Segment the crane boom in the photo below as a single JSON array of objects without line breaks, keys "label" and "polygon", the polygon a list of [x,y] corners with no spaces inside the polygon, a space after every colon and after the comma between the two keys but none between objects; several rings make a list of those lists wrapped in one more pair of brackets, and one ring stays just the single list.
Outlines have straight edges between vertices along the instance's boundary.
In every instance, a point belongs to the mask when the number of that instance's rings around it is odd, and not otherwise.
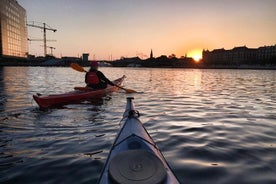
[{"label": "crane boom", "polygon": [[43,26],[39,25],[36,25],[34,21],[32,21],[32,24],[28,24],[27,22],[27,26],[38,28],[47,30],[51,30],[51,31],[55,32],[58,30],[53,28],[52,28],[48,25],[45,23],[43,23]]},{"label": "crane boom", "polygon": [[[38,28],[47,30],[51,30],[51,31],[55,32],[58,30],[51,28],[49,28],[45,27],[45,29],[43,25],[43,27],[38,25],[28,24],[26,25],[28,26]],[[43,24],[45,24],[44,22]]]},{"label": "crane boom", "polygon": [[[28,41],[44,41],[44,39],[32,39],[28,38]],[[56,42],[58,40],[50,40],[48,39],[45,41],[50,42],[48,41]]]}]

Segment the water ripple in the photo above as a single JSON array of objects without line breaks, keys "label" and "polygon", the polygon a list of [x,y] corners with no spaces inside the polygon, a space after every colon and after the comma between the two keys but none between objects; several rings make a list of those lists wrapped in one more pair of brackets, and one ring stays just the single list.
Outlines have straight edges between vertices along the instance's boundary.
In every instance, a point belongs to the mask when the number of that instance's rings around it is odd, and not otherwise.
[{"label": "water ripple", "polygon": [[[125,83],[126,88],[138,90],[145,93],[132,94],[135,98],[135,105],[141,114],[140,118],[181,182],[196,184],[210,183],[219,184],[246,183],[259,184],[276,182],[276,145],[275,123],[276,115],[275,71],[227,70],[147,69],[119,68],[102,68],[109,78],[117,78],[123,75],[128,77]],[[73,86],[80,86],[83,82],[83,74],[74,72],[69,68],[42,68],[7,67],[1,70],[0,90],[0,183],[96,183],[115,137],[120,127],[120,123],[125,106],[125,99],[128,95],[123,92],[116,93],[99,101],[68,105],[61,108],[44,111],[40,111],[32,99],[32,94],[62,93],[71,90]]]}]

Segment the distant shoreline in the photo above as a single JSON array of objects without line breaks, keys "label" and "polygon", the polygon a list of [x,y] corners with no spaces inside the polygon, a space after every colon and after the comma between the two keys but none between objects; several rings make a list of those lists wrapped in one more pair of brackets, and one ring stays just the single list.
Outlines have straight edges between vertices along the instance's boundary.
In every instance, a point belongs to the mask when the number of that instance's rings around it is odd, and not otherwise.
[{"label": "distant shoreline", "polygon": [[[103,61],[99,63],[105,63],[99,66],[116,67],[122,67],[143,68],[168,68],[199,69],[239,69],[260,70],[276,70],[276,65],[212,65],[208,66],[201,64],[195,64],[197,63],[185,65],[178,63],[174,61],[175,64],[171,64],[170,61],[166,61],[167,65],[162,65],[162,62],[159,63],[157,62],[152,63],[148,61],[138,62],[132,62],[130,63],[126,62],[122,62],[121,61],[119,65],[114,64],[111,62],[106,63]],[[52,63],[51,60],[35,60],[12,58],[6,59],[0,58],[0,67],[70,67],[70,63],[74,62],[78,63],[83,66],[89,66],[89,62],[84,62],[81,60],[74,61],[70,60],[54,59]],[[147,62],[146,64],[145,66],[145,62]]]}]

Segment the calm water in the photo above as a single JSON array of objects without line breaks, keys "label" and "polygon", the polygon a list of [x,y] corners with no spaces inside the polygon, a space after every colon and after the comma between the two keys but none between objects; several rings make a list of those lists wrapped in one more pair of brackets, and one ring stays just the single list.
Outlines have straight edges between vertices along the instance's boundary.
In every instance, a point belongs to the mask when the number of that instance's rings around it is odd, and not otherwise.
[{"label": "calm water", "polygon": [[113,68],[100,68],[112,80],[126,74],[125,87],[145,93],[139,94],[126,94],[122,91],[109,96],[96,102],[71,105],[47,111],[39,111],[38,107],[32,99],[32,94],[38,93],[45,94],[68,92],[75,86],[82,86],[84,74],[65,68],[6,67],[0,69],[0,183],[96,183],[106,159],[111,145],[119,129],[119,125],[125,106],[127,96],[134,96],[136,109],[142,114],[141,120],[163,153],[171,167],[175,172],[181,183],[199,184],[206,183],[222,184],[245,183],[276,184],[276,71],[232,70],[157,69]]}]

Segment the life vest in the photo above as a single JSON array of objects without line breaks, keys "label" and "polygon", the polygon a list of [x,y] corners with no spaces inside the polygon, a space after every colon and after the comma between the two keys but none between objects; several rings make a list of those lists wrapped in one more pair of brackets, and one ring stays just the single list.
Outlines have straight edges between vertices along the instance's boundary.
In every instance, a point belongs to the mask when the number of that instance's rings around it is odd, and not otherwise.
[{"label": "life vest", "polygon": [[100,82],[100,81],[96,73],[97,72],[88,72],[87,75],[87,83],[91,85],[99,84]]}]

